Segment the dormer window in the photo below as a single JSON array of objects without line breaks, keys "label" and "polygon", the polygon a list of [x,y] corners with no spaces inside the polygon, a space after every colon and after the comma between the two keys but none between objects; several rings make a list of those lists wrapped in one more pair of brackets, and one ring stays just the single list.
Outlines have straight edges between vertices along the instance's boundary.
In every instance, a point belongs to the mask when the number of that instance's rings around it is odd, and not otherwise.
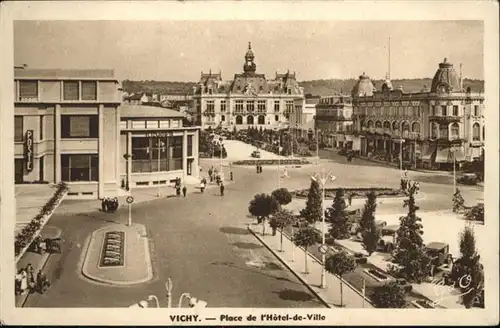
[{"label": "dormer window", "polygon": [[208,88],[208,94],[210,94],[210,96],[213,92],[212,88]]},{"label": "dormer window", "polygon": [[292,93],[292,92],[291,88],[288,88],[287,91],[288,95],[291,95]]}]

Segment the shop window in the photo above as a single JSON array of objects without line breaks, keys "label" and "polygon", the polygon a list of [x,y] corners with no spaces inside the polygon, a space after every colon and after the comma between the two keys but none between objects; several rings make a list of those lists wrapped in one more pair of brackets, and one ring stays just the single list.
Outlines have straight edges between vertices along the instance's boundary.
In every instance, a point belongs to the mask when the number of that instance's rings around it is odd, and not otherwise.
[{"label": "shop window", "polygon": [[22,142],[24,139],[24,134],[23,127],[24,117],[22,116],[15,116],[14,119],[15,126],[14,137],[14,141],[17,142]]},{"label": "shop window", "polygon": [[19,96],[20,100],[27,99],[38,99],[38,81],[19,81]]},{"label": "shop window", "polygon": [[61,154],[61,165],[62,181],[70,182],[89,181],[98,181],[98,155],[77,154]]},{"label": "shop window", "polygon": [[93,81],[83,81],[81,82],[82,86],[82,100],[97,100],[97,82]]},{"label": "shop window", "polygon": [[70,115],[61,115],[61,138],[99,138],[99,124],[97,115],[78,115],[74,116]]},{"label": "shop window", "polygon": [[188,135],[187,138],[187,156],[193,156],[193,137],[192,135]]},{"label": "shop window", "polygon": [[63,99],[66,100],[79,100],[79,82],[77,81],[64,81],[63,84]]}]

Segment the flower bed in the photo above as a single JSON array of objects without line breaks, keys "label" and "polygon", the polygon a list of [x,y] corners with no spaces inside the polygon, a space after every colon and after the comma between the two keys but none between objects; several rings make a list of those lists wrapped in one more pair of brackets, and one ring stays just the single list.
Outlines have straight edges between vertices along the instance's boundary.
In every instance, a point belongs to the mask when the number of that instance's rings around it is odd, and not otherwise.
[{"label": "flower bed", "polygon": [[301,165],[310,164],[310,162],[302,159],[279,159],[281,160],[275,159],[257,159],[255,160],[246,160],[236,161],[231,164],[236,165],[279,165]]},{"label": "flower bed", "polygon": [[378,270],[374,269],[366,269],[362,271],[366,272],[365,273],[373,278],[378,281],[386,281],[390,279],[390,277],[384,274]]},{"label": "flower bed", "polygon": [[[377,197],[398,197],[405,196],[405,193],[398,189],[386,188],[325,188],[325,198],[329,198],[333,199],[337,190],[339,189],[343,189],[346,195],[351,193],[353,197],[366,197],[367,194],[372,191],[375,192]],[[291,191],[293,197],[300,198],[307,198],[308,193],[310,189],[302,189],[300,190]]]},{"label": "flower bed", "polygon": [[47,220],[61,202],[63,197],[65,196],[68,190],[67,185],[62,181],[58,186],[56,191],[50,199],[44,206],[40,212],[31,220],[29,224],[24,227],[21,231],[15,238],[15,253],[16,261],[22,256],[31,243],[40,233]]}]

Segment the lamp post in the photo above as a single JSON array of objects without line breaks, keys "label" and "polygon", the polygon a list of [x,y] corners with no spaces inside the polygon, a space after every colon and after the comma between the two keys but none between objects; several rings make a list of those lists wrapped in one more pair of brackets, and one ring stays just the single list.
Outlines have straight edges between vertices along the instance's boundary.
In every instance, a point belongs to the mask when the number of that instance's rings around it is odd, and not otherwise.
[{"label": "lamp post", "polygon": [[[325,200],[325,186],[328,181],[335,181],[336,177],[331,174],[327,173],[325,171],[316,174],[312,176],[311,175],[311,179],[320,183],[322,190],[322,200],[321,204],[322,214],[322,248],[326,247],[325,226],[325,210],[324,206]],[[323,266],[322,264],[321,281],[321,288],[326,288],[326,279],[325,281],[326,273],[325,266],[326,256],[326,252],[322,252],[322,260]]]},{"label": "lamp post", "polygon": [[149,295],[147,299],[148,301],[152,301],[154,300],[156,304],[156,308],[157,308],[161,307],[159,306],[159,302],[158,298],[154,295]]},{"label": "lamp post", "polygon": [[167,300],[167,307],[170,308],[171,308],[172,294],[173,282],[172,284],[171,278],[168,278],[166,284],[165,282],[165,287],[167,292],[166,296]]}]

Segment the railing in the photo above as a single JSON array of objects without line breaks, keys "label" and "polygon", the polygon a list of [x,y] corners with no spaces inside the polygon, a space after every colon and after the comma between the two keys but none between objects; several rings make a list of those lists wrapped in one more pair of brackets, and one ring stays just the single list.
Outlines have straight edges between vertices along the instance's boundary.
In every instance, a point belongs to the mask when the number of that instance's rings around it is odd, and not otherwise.
[{"label": "railing", "polygon": [[435,121],[445,123],[458,122],[462,119],[461,118],[460,116],[447,116],[433,115],[428,117],[430,121]]}]

